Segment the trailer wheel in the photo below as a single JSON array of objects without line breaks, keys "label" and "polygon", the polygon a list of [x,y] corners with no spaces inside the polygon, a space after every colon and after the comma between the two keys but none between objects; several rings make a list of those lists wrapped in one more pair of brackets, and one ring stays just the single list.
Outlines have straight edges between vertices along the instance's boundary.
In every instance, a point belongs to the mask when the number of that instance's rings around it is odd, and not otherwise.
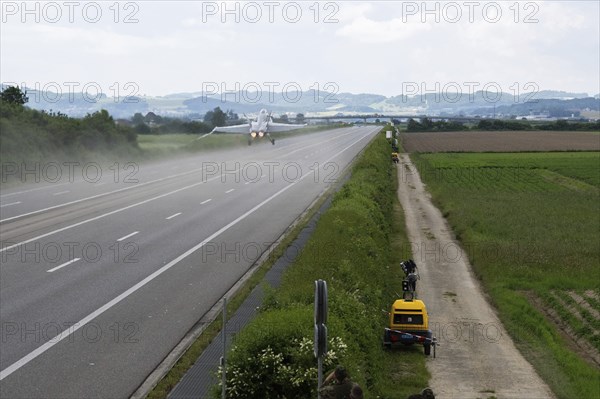
[{"label": "trailer wheel", "polygon": [[424,344],[424,354],[427,356],[429,356],[431,352],[431,345],[426,344],[425,346]]}]

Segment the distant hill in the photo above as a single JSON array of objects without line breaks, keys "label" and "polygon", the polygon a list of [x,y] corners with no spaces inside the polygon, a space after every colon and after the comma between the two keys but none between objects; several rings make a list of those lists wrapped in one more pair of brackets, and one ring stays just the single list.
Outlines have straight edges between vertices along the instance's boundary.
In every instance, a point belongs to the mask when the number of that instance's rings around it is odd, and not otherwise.
[{"label": "distant hill", "polygon": [[[600,98],[586,97],[588,98],[575,98],[567,100],[551,99],[542,99],[530,102],[515,104],[498,106],[495,110],[497,114],[506,115],[524,116],[531,115],[544,115],[551,118],[579,117],[582,110],[600,110]],[[473,110],[473,114],[478,114],[487,113],[488,109],[477,109]]]},{"label": "distant hill", "polygon": [[[517,97],[509,93],[486,93],[479,90],[471,95],[467,93],[428,93],[424,95],[409,96],[399,95],[387,97],[382,95],[369,93],[334,93],[323,91],[291,91],[284,93],[280,90],[273,93],[265,92],[247,92],[227,93],[222,99],[220,95],[205,95],[201,92],[188,92],[174,93],[162,96],[150,96],[128,97],[115,100],[103,94],[93,101],[89,101],[79,92],[71,96],[48,92],[42,93],[26,88],[30,100],[27,106],[33,109],[60,112],[73,117],[81,117],[105,108],[115,118],[128,119],[138,112],[144,114],[150,112],[164,116],[190,118],[196,119],[218,106],[224,110],[231,110],[238,114],[255,114],[260,108],[265,108],[276,115],[286,113],[293,115],[300,113],[307,115],[323,115],[372,113],[406,115],[425,114],[433,116],[438,115],[476,115],[487,116],[500,114],[513,116],[552,109],[555,115],[570,115],[586,109],[598,110],[598,101],[600,94],[590,97],[585,93],[575,93],[553,90],[543,90],[533,95],[525,93]],[[536,106],[528,105],[532,100],[538,101]]]}]

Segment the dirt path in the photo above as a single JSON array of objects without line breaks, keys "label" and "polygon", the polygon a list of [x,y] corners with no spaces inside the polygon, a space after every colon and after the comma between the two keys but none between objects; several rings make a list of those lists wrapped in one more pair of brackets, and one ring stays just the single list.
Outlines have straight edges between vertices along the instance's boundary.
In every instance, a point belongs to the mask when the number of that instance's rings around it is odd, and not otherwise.
[{"label": "dirt path", "polygon": [[486,299],[473,273],[467,255],[460,248],[440,211],[431,202],[430,197],[407,154],[402,154],[399,166],[399,198],[405,212],[408,236],[411,243],[413,258],[418,265],[421,278],[417,287],[418,297],[426,302],[430,316],[430,327],[438,339],[437,358],[428,360],[427,366],[432,375],[431,386],[437,398],[444,399],[488,398],[545,399],[554,397],[547,385],[542,381],[532,367],[518,351]]}]

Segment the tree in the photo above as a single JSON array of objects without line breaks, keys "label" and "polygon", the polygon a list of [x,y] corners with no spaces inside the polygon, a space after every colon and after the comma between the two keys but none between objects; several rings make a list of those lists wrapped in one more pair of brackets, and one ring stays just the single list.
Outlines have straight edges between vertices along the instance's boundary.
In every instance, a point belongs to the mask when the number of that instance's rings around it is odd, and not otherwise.
[{"label": "tree", "polygon": [[434,125],[433,121],[429,118],[423,117],[425,118],[421,118],[421,125],[423,126],[423,130],[426,131],[431,131]]},{"label": "tree", "polygon": [[423,129],[422,125],[414,119],[410,118],[408,122],[407,129],[407,131],[422,131]]},{"label": "tree", "polygon": [[140,113],[138,112],[137,114],[136,112],[132,118],[132,123],[135,125],[143,124],[144,122],[144,116]]},{"label": "tree", "polygon": [[224,126],[226,123],[227,118],[227,114],[220,109],[220,107],[217,107],[212,110],[213,111],[209,111],[205,114],[204,118],[204,122],[210,123],[213,126]]},{"label": "tree", "polygon": [[159,124],[162,123],[162,117],[158,115],[153,112],[148,112],[144,118],[144,121],[147,123]]},{"label": "tree", "polygon": [[151,134],[151,128],[147,125],[143,123],[142,123],[135,125],[135,131],[140,134]]},{"label": "tree", "polygon": [[226,114],[227,114],[227,119],[231,121],[237,121],[239,118],[238,114],[233,112],[233,110],[228,110]]},{"label": "tree", "polygon": [[305,117],[303,113],[298,113],[296,116],[296,123],[304,123],[305,119]]},{"label": "tree", "polygon": [[203,121],[210,124],[212,120],[214,113],[213,111],[207,111],[203,118]]},{"label": "tree", "polygon": [[0,94],[0,100],[10,104],[14,104],[23,105],[28,102],[28,97],[26,96],[26,92],[24,92],[17,86],[11,86],[3,90]]}]

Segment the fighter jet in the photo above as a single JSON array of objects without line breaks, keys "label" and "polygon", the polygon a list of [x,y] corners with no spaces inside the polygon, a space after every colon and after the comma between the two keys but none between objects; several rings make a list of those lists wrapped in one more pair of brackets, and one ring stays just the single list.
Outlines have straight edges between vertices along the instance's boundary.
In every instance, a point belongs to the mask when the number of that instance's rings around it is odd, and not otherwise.
[{"label": "fighter jet", "polygon": [[217,132],[240,134],[248,134],[248,145],[251,145],[255,139],[262,139],[265,135],[274,146],[275,140],[270,135],[270,133],[287,131],[302,128],[306,126],[306,124],[294,124],[274,123],[270,113],[268,113],[266,109],[261,109],[255,121],[250,120],[248,124],[243,124],[230,126],[216,127],[209,134]]}]

